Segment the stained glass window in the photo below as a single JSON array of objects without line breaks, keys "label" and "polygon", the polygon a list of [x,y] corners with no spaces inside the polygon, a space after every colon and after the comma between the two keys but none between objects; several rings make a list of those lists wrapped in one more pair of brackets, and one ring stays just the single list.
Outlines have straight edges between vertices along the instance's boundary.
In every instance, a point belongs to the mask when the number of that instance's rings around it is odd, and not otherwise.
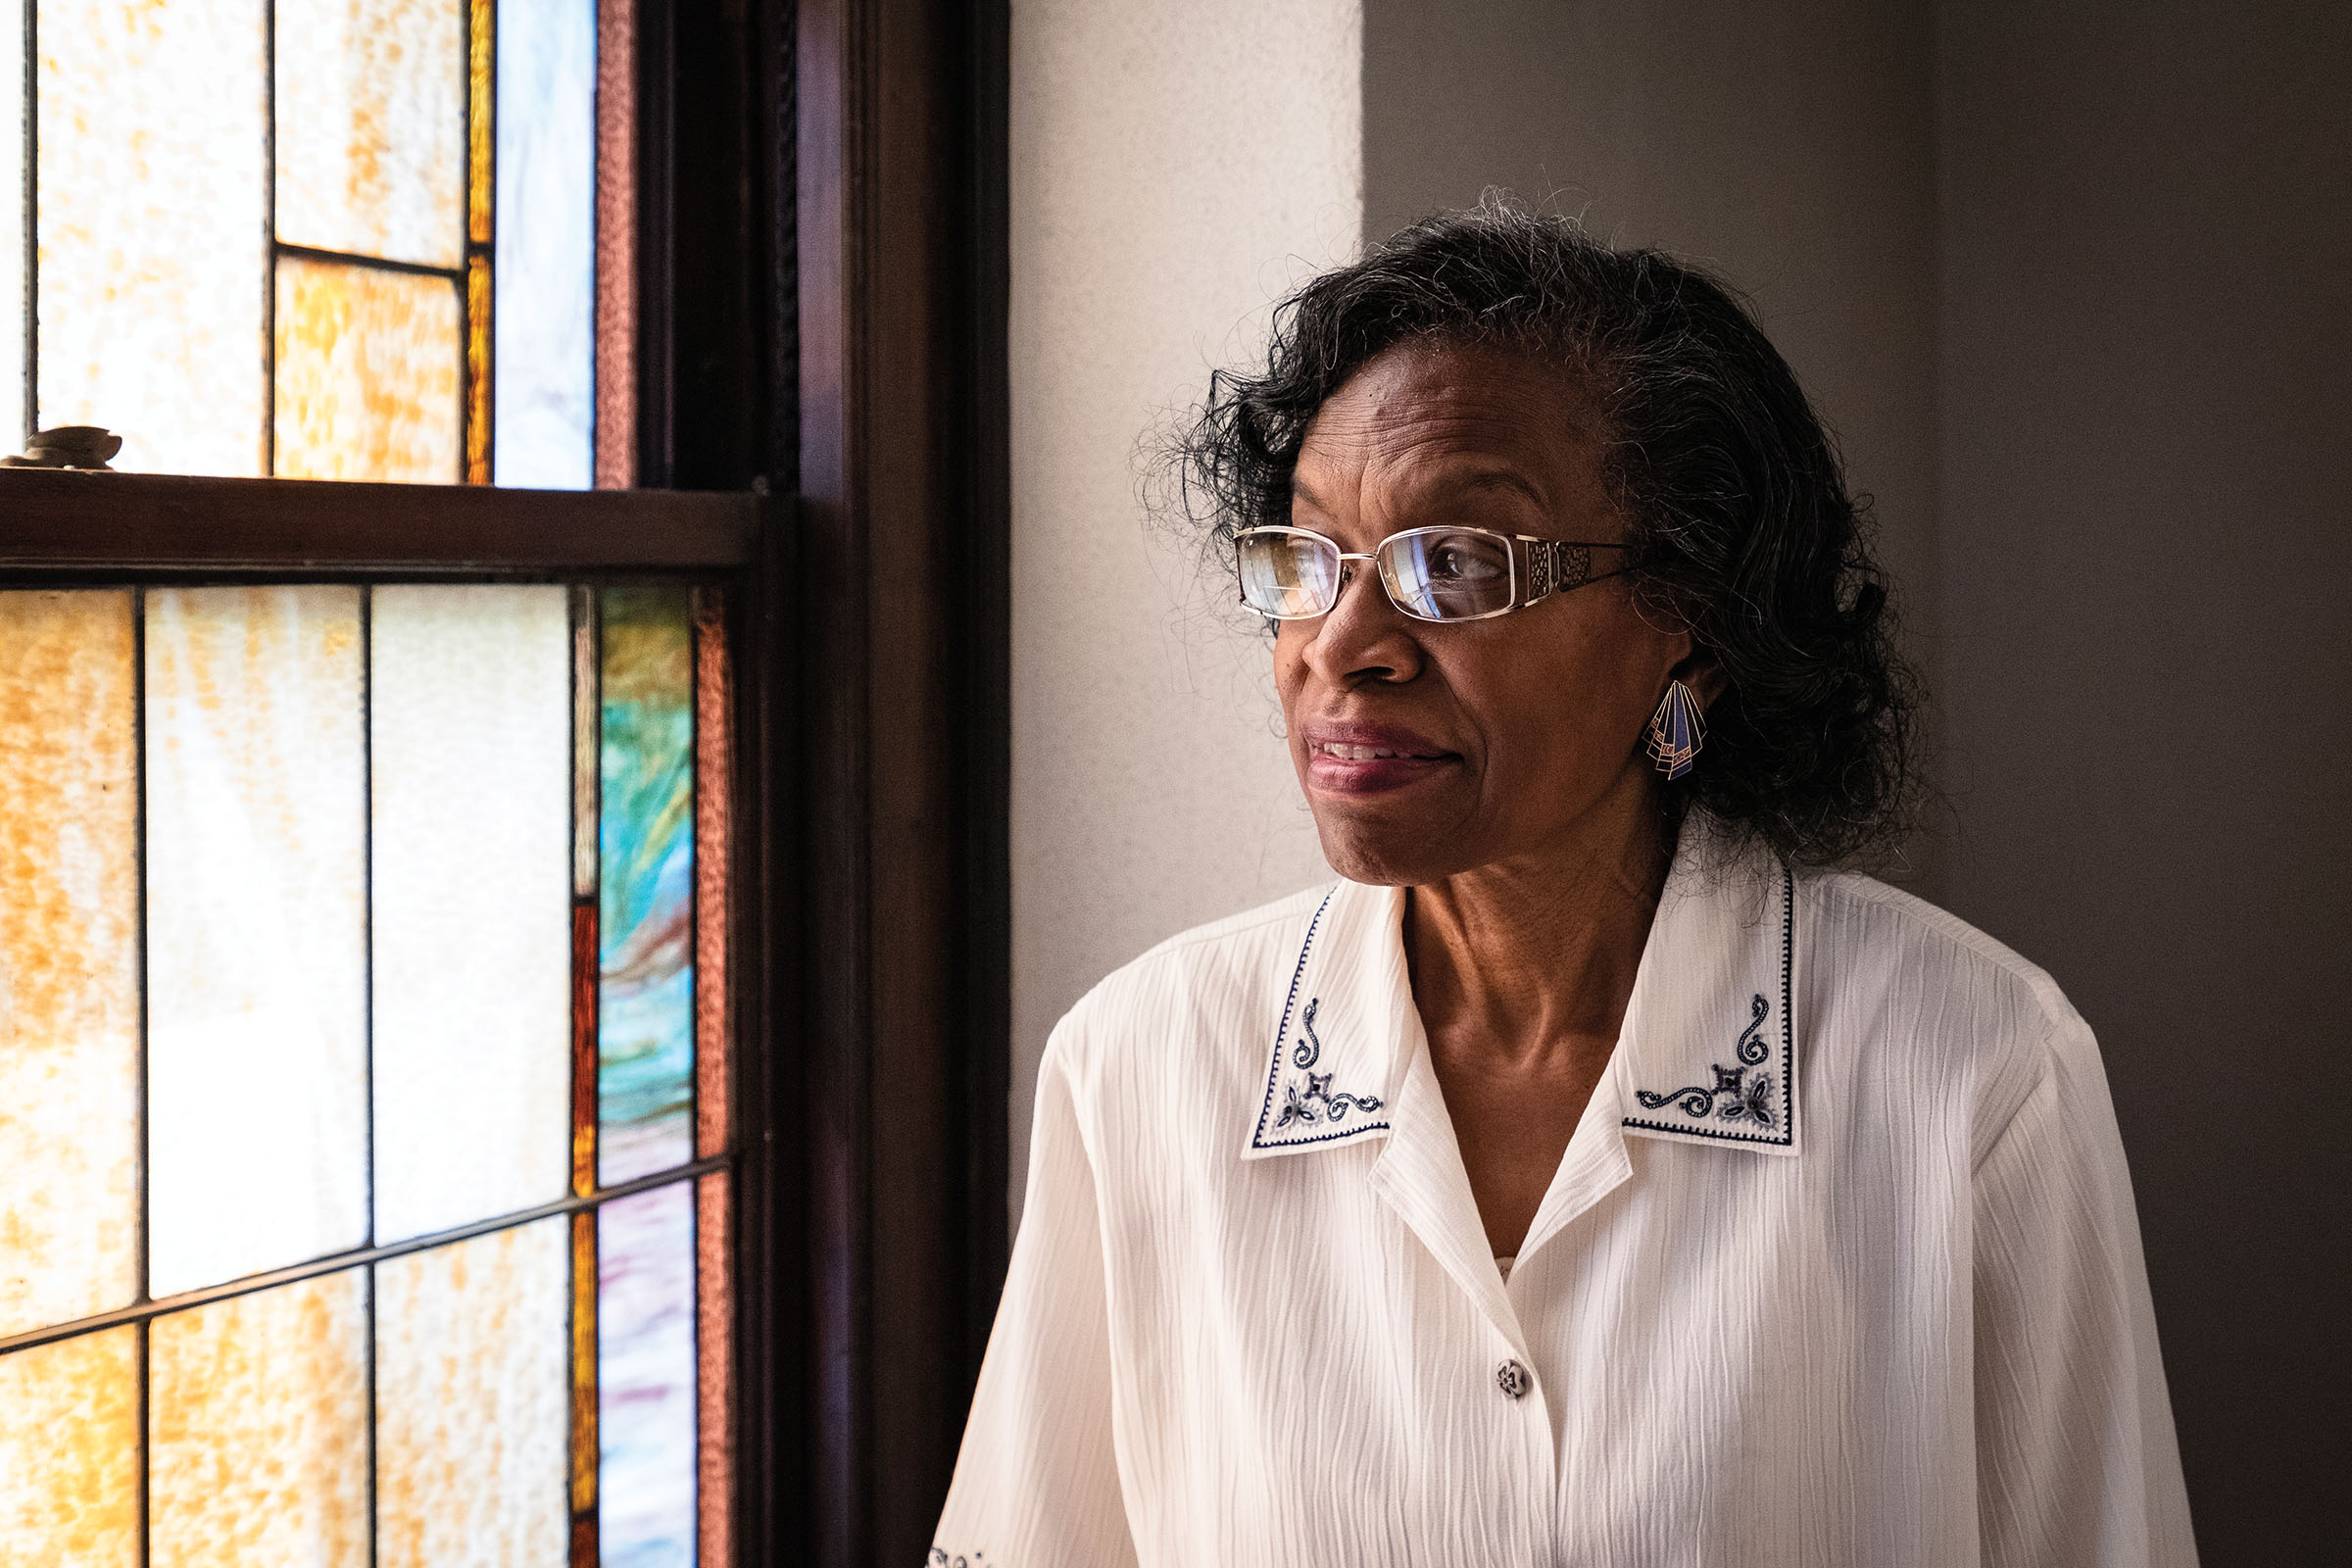
[{"label": "stained glass window", "polygon": [[[596,95],[600,0],[0,0],[0,451],[36,428],[95,423],[124,437],[116,467],[172,472],[587,488],[597,474],[598,204],[625,203],[628,183],[597,176],[628,151],[601,145]],[[605,482],[626,482],[626,466],[607,454]]]},{"label": "stained glass window", "polygon": [[[383,583],[0,589],[0,1568],[51,1563],[718,1568],[727,1560],[733,1359],[726,968],[729,668],[717,592],[688,587]],[[388,200],[368,221],[410,229]]]}]

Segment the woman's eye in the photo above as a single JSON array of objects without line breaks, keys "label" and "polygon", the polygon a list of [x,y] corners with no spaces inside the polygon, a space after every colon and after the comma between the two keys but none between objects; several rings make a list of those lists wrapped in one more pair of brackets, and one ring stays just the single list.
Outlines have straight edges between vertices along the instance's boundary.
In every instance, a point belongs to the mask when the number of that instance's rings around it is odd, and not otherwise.
[{"label": "woman's eye", "polygon": [[1445,544],[1431,554],[1433,574],[1457,581],[1473,581],[1491,578],[1497,574],[1497,564],[1484,552],[1471,547]]}]

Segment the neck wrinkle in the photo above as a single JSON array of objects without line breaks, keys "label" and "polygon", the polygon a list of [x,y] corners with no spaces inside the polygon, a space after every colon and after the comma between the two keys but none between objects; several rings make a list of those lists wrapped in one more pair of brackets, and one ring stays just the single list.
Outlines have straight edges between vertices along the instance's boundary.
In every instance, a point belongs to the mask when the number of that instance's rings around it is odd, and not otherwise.
[{"label": "neck wrinkle", "polygon": [[1612,852],[1496,863],[1407,891],[1403,940],[1414,1002],[1434,1034],[1482,1043],[1482,1053],[1523,1062],[1565,1048],[1584,1055],[1616,1039],[1670,867],[1670,853],[1651,833],[1622,837]]}]

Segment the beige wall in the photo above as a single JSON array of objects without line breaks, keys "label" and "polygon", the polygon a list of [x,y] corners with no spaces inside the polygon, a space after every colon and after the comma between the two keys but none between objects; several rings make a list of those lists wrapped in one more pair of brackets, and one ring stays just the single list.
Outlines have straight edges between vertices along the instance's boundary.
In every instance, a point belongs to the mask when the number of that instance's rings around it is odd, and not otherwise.
[{"label": "beige wall", "polygon": [[1018,1212],[1037,1059],[1054,1021],[1102,975],[1169,934],[1288,893],[1326,875],[1281,743],[1262,636],[1237,623],[1186,542],[1148,527],[1138,500],[1138,438],[1203,390],[1208,370],[1261,350],[1267,306],[1301,275],[1351,252],[1360,223],[1360,19],[1356,0],[1014,0],[1011,40],[1010,162],[1013,565],[1011,1200]]}]

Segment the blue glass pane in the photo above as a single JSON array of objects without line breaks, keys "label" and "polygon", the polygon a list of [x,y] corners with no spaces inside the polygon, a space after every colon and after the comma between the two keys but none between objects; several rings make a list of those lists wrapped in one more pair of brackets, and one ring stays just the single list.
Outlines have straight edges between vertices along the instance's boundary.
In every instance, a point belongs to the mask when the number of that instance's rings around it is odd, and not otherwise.
[{"label": "blue glass pane", "polygon": [[589,488],[593,476],[594,178],[595,0],[498,0],[497,126],[494,336],[494,479],[499,485],[571,489]]}]

